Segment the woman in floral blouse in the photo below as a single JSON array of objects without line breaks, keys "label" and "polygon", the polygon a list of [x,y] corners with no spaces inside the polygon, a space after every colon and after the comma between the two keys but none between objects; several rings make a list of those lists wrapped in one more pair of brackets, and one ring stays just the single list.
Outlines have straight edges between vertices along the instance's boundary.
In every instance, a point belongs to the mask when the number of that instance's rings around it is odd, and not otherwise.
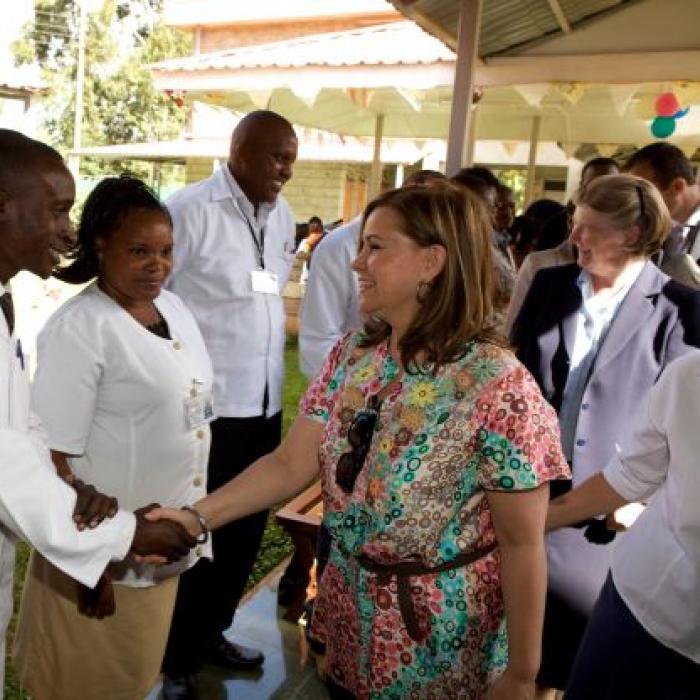
[{"label": "woman in floral blouse", "polygon": [[326,645],[325,669],[334,695],[342,698],[506,700],[532,699],[539,655],[546,576],[543,538],[549,480],[569,476],[560,448],[557,420],[530,375],[490,330],[492,285],[488,219],[476,197],[443,182],[430,187],[410,187],[386,193],[370,203],[365,214],[360,249],[353,266],[359,276],[361,309],[368,321],[363,332],[349,335],[338,343],[301,402],[301,413],[281,446],[195,506],[202,519],[190,511],[160,511],[160,515],[180,519],[195,535],[224,523],[293,496],[321,471],[325,524],[332,536],[331,556],[320,581],[311,633]]}]

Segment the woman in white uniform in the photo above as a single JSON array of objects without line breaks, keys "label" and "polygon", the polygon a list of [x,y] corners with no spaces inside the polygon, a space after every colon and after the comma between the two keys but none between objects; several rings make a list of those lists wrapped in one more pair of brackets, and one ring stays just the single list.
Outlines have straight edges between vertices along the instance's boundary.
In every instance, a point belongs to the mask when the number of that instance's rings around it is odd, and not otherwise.
[{"label": "woman in white uniform", "polygon": [[[167,210],[141,181],[130,177],[104,179],[85,201],[73,262],[59,276],[67,282],[82,283],[98,278],[54,314],[38,339],[38,365],[31,403],[45,426],[56,470],[66,479],[74,475],[118,499],[120,505],[130,509],[151,501],[185,505],[205,496],[209,435],[208,421],[213,417],[211,364],[195,320],[178,297],[160,288],[172,268],[172,225]],[[160,569],[129,559],[109,568],[96,593],[90,594],[35,552],[23,595],[14,659],[22,682],[36,700],[94,697],[128,700],[144,697],[158,677],[177,589],[177,575],[195,563],[199,556],[210,556],[209,544],[201,543],[188,558]],[[84,611],[104,620],[79,615],[77,605]]]}]

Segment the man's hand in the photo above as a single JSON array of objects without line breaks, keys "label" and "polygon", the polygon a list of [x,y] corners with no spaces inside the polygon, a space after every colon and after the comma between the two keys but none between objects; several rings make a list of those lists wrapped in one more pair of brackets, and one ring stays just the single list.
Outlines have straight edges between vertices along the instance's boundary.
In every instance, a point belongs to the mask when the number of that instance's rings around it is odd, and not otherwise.
[{"label": "man's hand", "polygon": [[195,537],[189,534],[185,528],[178,523],[166,519],[155,522],[150,522],[144,517],[151,509],[161,507],[157,504],[151,504],[134,512],[137,520],[136,529],[132,543],[131,551],[139,557],[149,557],[149,562],[154,563],[152,555],[164,558],[162,563],[170,563],[187,555],[189,551],[196,543]]},{"label": "man's hand", "polygon": [[80,531],[89,528],[95,528],[106,518],[112,518],[118,512],[118,502],[116,498],[110,497],[96,490],[94,486],[86,484],[79,479],[75,478],[67,482],[73,487],[77,494],[77,499],[73,514],[73,519]]},{"label": "man's hand", "polygon": [[100,578],[94,589],[91,589],[77,582],[78,609],[79,613],[88,617],[100,619],[111,616],[116,612],[116,605],[113,585],[109,576],[105,573]]}]

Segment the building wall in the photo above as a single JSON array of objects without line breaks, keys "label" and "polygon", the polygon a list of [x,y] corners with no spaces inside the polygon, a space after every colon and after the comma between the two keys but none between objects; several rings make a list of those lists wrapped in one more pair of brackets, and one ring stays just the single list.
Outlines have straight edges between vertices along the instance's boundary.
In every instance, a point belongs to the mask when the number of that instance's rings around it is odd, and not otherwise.
[{"label": "building wall", "polygon": [[[317,215],[327,224],[344,217],[345,194],[347,183],[369,178],[369,166],[364,164],[351,164],[335,162],[298,161],[294,167],[294,175],[285,187],[283,193],[293,211],[296,221],[300,223],[305,222],[312,216]],[[188,159],[186,170],[186,183],[189,184],[210,177],[214,164],[211,159]],[[354,215],[364,203],[359,203],[350,214]]]}]

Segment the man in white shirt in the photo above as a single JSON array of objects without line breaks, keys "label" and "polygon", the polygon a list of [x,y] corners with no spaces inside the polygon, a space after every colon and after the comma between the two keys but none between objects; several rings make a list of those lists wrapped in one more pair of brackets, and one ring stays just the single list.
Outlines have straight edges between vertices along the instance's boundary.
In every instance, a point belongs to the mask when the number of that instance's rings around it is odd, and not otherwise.
[{"label": "man in white shirt", "polygon": [[664,254],[681,252],[690,254],[694,262],[700,260],[700,236],[696,233],[700,224],[700,186],[693,171],[693,166],[680,149],[672,144],[664,142],[657,142],[644,147],[632,155],[625,165],[624,171],[649,181],[657,187],[667,206],[675,224],[664,247]]},{"label": "man in white shirt", "polygon": [[360,214],[342,227],[327,234],[314,251],[313,267],[310,271],[301,308],[299,341],[301,370],[309,378],[315,377],[322,367],[329,352],[335,343],[348,332],[362,327],[358,305],[357,277],[350,266],[357,254],[362,218]]},{"label": "man in white shirt", "polygon": [[[130,549],[139,554],[158,553],[172,559],[184,555],[195,542],[184,531],[155,529],[138,516],[121,510],[94,530],[92,524],[81,531],[76,527],[76,492],[56,474],[38,419],[29,409],[29,387],[27,367],[19,339],[14,335],[14,314],[8,281],[22,269],[47,279],[74,237],[69,217],[75,194],[73,179],[59,154],[48,146],[11,130],[0,129],[0,290],[2,314],[0,318],[0,490],[0,658],[4,659],[4,637],[11,616],[15,537],[23,538],[56,566],[85,585],[93,587],[110,561],[123,559]],[[0,667],[0,698],[3,685],[3,663]],[[76,491],[83,488],[79,482]]]},{"label": "man in white shirt", "polygon": [[[167,202],[174,222],[174,264],[168,286],[185,301],[198,322],[213,363],[215,411],[218,417],[212,424],[212,445],[208,468],[208,490],[214,490],[237,475],[259,457],[275,449],[281,438],[281,421],[285,320],[281,291],[289,275],[294,259],[295,223],[289,206],[279,193],[291,176],[298,145],[294,130],[287,120],[273,112],[260,110],[244,116],[233,132],[228,163],[207,179],[186,187]],[[254,563],[268,516],[264,511],[223,528],[213,535],[214,561],[201,561],[182,576],[164,663],[164,698],[196,698],[196,674],[206,660],[235,669],[252,669],[263,663],[262,653],[225,640],[222,632],[228,628]]]}]

